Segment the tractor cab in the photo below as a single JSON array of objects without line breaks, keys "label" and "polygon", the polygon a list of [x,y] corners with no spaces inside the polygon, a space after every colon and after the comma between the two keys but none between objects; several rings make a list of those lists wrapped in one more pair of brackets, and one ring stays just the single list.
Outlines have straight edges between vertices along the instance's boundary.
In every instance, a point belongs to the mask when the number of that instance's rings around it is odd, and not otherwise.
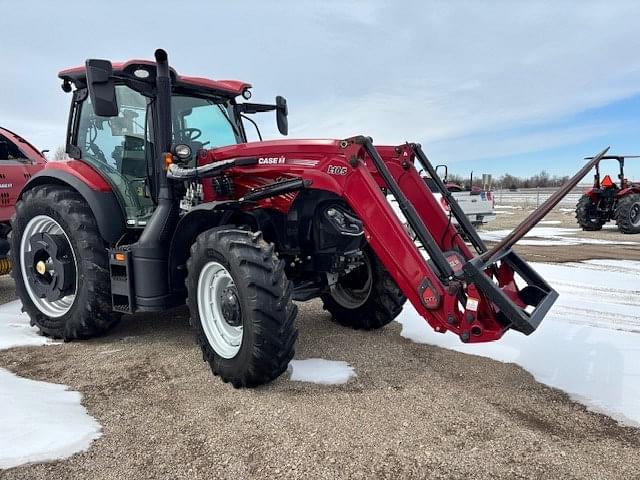
[{"label": "tractor cab", "polygon": [[225,80],[219,81],[179,75],[171,68],[171,104],[169,125],[159,125],[163,121],[157,107],[156,66],[153,62],[138,60],[112,64],[103,60],[88,60],[86,66],[63,70],[59,74],[64,92],[74,90],[67,137],[67,152],[72,159],[81,159],[99,172],[115,192],[129,228],[144,228],[157,205],[160,169],[156,158],[167,149],[164,145],[158,146],[158,131],[169,131],[171,150],[183,166],[195,167],[198,154],[201,150],[247,142],[241,114],[277,109],[275,105],[257,105],[263,108],[251,108],[252,104],[235,102],[237,97],[251,98],[250,84],[239,81]]}]

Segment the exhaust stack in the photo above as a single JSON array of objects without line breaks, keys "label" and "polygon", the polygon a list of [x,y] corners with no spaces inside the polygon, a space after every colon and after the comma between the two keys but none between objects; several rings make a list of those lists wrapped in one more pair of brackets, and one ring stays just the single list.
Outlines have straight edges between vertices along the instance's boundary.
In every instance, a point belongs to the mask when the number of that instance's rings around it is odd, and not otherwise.
[{"label": "exhaust stack", "polygon": [[171,151],[172,136],[171,113],[171,80],[167,52],[161,49],[155,51],[156,72],[155,144],[157,148],[154,172],[157,188],[157,206],[147,224],[138,241],[131,248],[135,272],[144,272],[144,275],[135,275],[136,306],[141,310],[146,306],[156,306],[165,296],[168,303],[170,292],[168,277],[168,250],[172,234],[178,219],[179,213],[178,205],[174,198],[173,190],[168,180],[164,163],[165,154]]}]

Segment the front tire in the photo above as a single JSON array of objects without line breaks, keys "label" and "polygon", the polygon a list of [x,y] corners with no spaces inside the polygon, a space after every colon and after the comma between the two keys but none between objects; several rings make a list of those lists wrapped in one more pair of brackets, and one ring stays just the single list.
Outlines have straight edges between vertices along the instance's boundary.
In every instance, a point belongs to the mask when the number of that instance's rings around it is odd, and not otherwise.
[{"label": "front tire", "polygon": [[619,200],[616,210],[616,219],[619,230],[623,233],[628,234],[633,234],[640,233],[640,194],[636,193],[634,194],[628,194]]},{"label": "front tire", "polygon": [[106,332],[118,322],[120,315],[112,312],[107,248],[99,233],[96,221],[90,208],[78,193],[67,187],[56,185],[45,185],[28,190],[17,203],[10,236],[10,240],[13,268],[12,275],[15,281],[17,293],[31,321],[45,335],[66,340],[95,337]]},{"label": "front tire", "polygon": [[334,320],[341,325],[355,329],[370,330],[382,328],[393,320],[399,315],[406,300],[403,293],[378,259],[374,252],[367,248],[364,254],[364,264],[352,272],[338,279],[335,285],[331,287],[328,293],[324,293],[321,297],[325,310],[330,312]]},{"label": "front tire", "polygon": [[256,386],[270,382],[284,372],[293,356],[297,332],[294,322],[298,308],[293,304],[291,285],[284,272],[284,264],[274,254],[273,246],[266,243],[260,233],[215,227],[200,234],[191,248],[191,255],[187,263],[188,273],[186,283],[188,294],[187,302],[192,323],[205,360],[209,363],[213,373],[237,388]]},{"label": "front tire", "polygon": [[597,231],[601,230],[604,223],[604,220],[598,215],[596,206],[588,195],[583,195],[579,200],[576,206],[576,219],[581,228],[585,231]]}]

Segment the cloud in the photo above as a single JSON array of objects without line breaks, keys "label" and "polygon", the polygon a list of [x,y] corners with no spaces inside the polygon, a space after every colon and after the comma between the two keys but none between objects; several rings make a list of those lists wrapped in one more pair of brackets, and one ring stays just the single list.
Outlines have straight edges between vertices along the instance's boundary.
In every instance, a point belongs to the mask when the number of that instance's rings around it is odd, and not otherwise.
[{"label": "cloud", "polygon": [[[164,46],[178,71],[216,78],[240,78],[254,83],[254,100],[267,102],[277,93],[289,98],[291,134],[306,137],[343,137],[359,133],[370,135],[379,143],[397,143],[407,140],[455,147],[456,143],[500,149],[506,156],[550,139],[554,145],[575,142],[575,131],[548,133],[546,140],[539,135],[523,143],[515,128],[539,129],[577,113],[640,93],[640,42],[636,22],[640,14],[639,2],[563,1],[513,2],[509,1],[307,2],[248,2],[221,5],[208,2],[186,2],[175,10],[173,2],[157,1],[152,8],[125,1],[105,2],[88,9],[80,1],[68,0],[64,9],[44,1],[39,7],[14,5],[4,11],[7,15],[0,58],[5,74],[0,79],[0,123],[12,126],[44,148],[62,144],[69,98],[59,91],[55,72],[65,66],[82,63],[89,56],[119,59],[151,56],[154,48]],[[275,132],[272,115],[259,118],[267,133]],[[29,42],[24,41],[23,24],[30,24]],[[68,13],[74,11],[73,28],[69,28]]]}]

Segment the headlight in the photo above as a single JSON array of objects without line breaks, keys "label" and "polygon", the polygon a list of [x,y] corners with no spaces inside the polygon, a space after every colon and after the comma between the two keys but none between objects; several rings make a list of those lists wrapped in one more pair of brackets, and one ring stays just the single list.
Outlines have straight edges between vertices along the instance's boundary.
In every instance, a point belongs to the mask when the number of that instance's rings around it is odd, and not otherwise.
[{"label": "headlight", "polygon": [[242,95],[245,100],[249,100],[250,99],[252,95],[251,91],[247,88],[243,90]]},{"label": "headlight", "polygon": [[190,158],[192,154],[192,151],[190,146],[185,144],[179,144],[174,147],[174,153],[177,158],[181,160],[185,160]]}]

